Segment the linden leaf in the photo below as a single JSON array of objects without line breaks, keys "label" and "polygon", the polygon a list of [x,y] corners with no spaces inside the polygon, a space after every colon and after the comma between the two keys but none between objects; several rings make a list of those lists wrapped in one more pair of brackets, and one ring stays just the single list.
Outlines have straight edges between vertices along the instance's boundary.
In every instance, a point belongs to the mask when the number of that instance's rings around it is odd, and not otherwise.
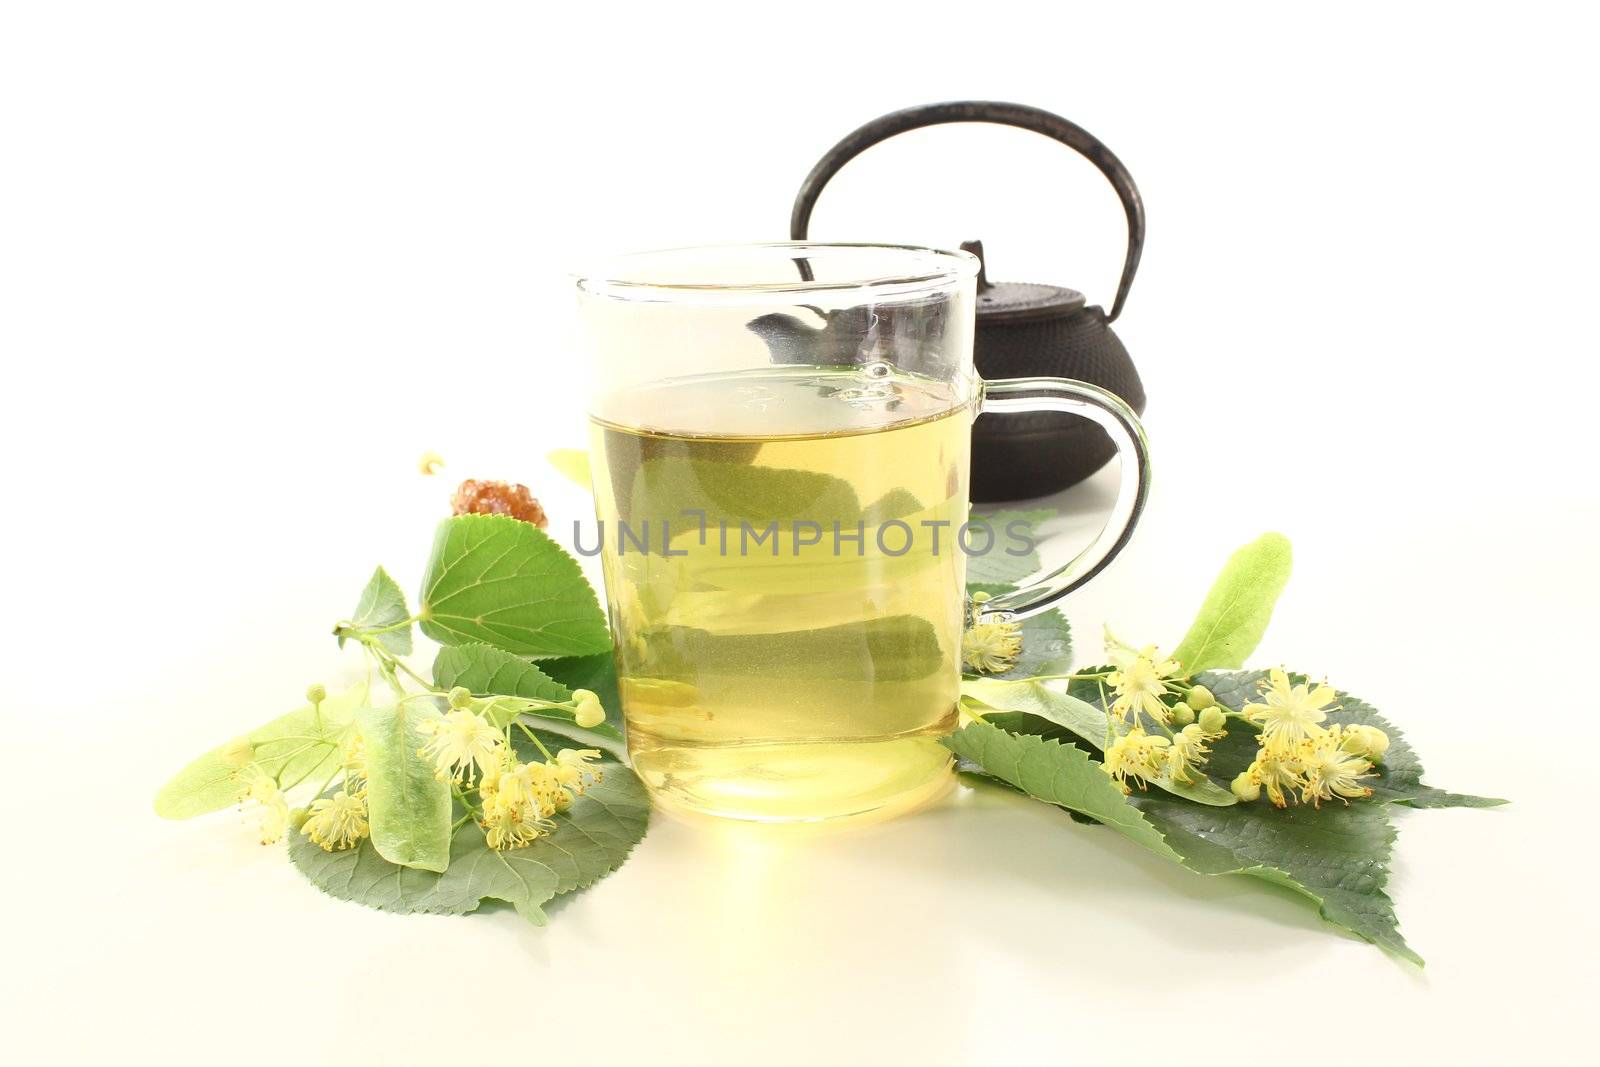
[{"label": "linden leaf", "polygon": [[[609,703],[604,691],[579,681],[572,688],[588,688],[597,693],[615,723],[621,721],[616,696],[616,683],[610,653],[578,659],[544,660],[537,665],[489,645],[473,644],[441,648],[433,667],[434,685],[444,689],[462,686],[479,696],[496,695],[553,701],[570,701],[572,690],[545,672],[570,669],[568,665],[602,659],[611,674]],[[558,708],[531,710],[523,715],[538,717],[538,728],[555,732],[566,739],[625,758],[626,752],[622,734],[611,721],[589,729],[576,726],[571,709]]]},{"label": "linden leaf", "polygon": [[555,701],[568,701],[572,692],[565,686],[551,678],[538,665],[487,644],[473,643],[441,648],[433,665],[434,685],[445,690],[458,686],[465,687],[476,695],[504,695]]},{"label": "linden leaf", "polygon": [[483,642],[512,653],[537,658],[590,654],[610,650],[610,640],[598,602],[576,561],[545,533],[530,524],[504,516],[468,514],[447,519],[440,523],[423,582],[420,614],[423,633],[446,646]]},{"label": "linden leaf", "polygon": [[[1107,717],[1102,705],[1031,681],[1004,681],[981,679],[962,683],[963,701],[975,701],[984,706],[978,710],[987,718],[989,709],[1021,714],[1061,727],[1098,750],[1103,750],[1107,735]],[[1225,807],[1238,803],[1233,793],[1203,773],[1190,782],[1179,782],[1165,775],[1151,780],[1151,785],[1203,805]],[[1006,728],[1046,736],[1050,733],[1025,722],[1006,721]]]},{"label": "linden leaf", "polygon": [[544,660],[540,661],[540,668],[550,677],[570,690],[586,689],[596,693],[607,713],[609,722],[615,724],[622,723],[622,708],[614,658],[611,651],[595,655]]},{"label": "linden leaf", "polygon": [[1216,668],[1239,668],[1257,647],[1268,625],[1277,599],[1288,580],[1293,559],[1289,541],[1281,534],[1269,533],[1234,552],[1210,590],[1193,624],[1172,655],[1189,675]]},{"label": "linden leaf", "polygon": [[234,750],[231,741],[195,759],[161,788],[155,799],[155,812],[163,818],[186,819],[228,807],[239,800],[240,787],[236,774],[246,763],[253,762],[288,787],[328,774],[342,759],[341,746],[344,735],[367,700],[367,685],[362,683],[324,699],[320,708],[320,731],[318,714],[309,704],[273,720],[244,736],[250,747],[248,752]]},{"label": "linden leaf", "polygon": [[1078,812],[1114,828],[1136,842],[1173,860],[1181,857],[1167,845],[1161,835],[1130,804],[1111,778],[1081,748],[1030,735],[1011,733],[983,723],[972,723],[955,732],[943,742],[957,755],[981,767],[984,772],[1007,783],[1037,799]]},{"label": "linden leaf", "polygon": [[437,717],[437,710],[418,701],[403,701],[392,706],[364,710],[357,721],[365,749],[367,772],[367,797],[372,845],[383,858],[396,864],[439,872],[445,871],[451,852],[452,801],[449,784],[437,776],[434,763],[419,753],[428,738],[418,727],[424,717]]},{"label": "linden leaf", "polygon": [[339,628],[335,632],[341,647],[352,631],[387,630],[376,635],[376,640],[396,655],[408,655],[412,649],[412,638],[409,613],[402,590],[380,565],[363,591],[349,626]]},{"label": "linden leaf", "polygon": [[1293,889],[1316,902],[1323,919],[1420,966],[1421,960],[1399,934],[1392,902],[1385,892],[1393,833],[1383,804],[1330,805],[1279,810],[1265,804],[1241,804],[1230,807],[1198,806],[1158,791],[1125,798],[1081,748],[1037,736],[1010,733],[993,726],[974,724],[955,733],[946,744],[986,773],[1034,797],[1097,820],[1145,847],[1202,874],[1245,874]]},{"label": "linden leaf", "polygon": [[1394,832],[1384,805],[1367,802],[1277,809],[1262,801],[1223,808],[1198,807],[1161,793],[1148,793],[1129,800],[1183,857],[1184,865],[1202,874],[1246,874],[1292,888],[1318,903],[1320,916],[1393,954],[1419,965],[1423,962],[1400,935],[1392,901],[1385,891]]},{"label": "linden leaf", "polygon": [[568,810],[553,817],[557,829],[524,848],[502,852],[488,848],[482,830],[470,819],[453,835],[448,866],[443,873],[392,864],[381,857],[369,839],[348,850],[327,852],[300,833],[293,833],[289,846],[290,859],[313,884],[332,896],[386,911],[408,913],[464,914],[476,910],[486,899],[509,902],[525,919],[539,926],[545,922],[543,905],[559,894],[583,890],[621,865],[648,828],[649,802],[641,783],[625,766],[610,762],[603,764],[604,780],[589,788]]}]

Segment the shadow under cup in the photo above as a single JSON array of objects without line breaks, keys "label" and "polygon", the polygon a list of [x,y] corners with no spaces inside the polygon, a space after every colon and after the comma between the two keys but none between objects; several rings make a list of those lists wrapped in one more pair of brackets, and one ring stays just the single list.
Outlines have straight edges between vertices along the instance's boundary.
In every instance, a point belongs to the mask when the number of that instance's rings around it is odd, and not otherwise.
[{"label": "shadow under cup", "polygon": [[944,791],[952,757],[939,741],[955,727],[966,564],[954,533],[966,521],[969,443],[978,385],[971,366],[975,257],[920,248],[853,245],[771,244],[678,250],[625,257],[579,283],[581,314],[597,384],[590,407],[594,487],[617,668],[633,764],[657,802],[681,811],[763,821],[814,821],[903,811]]}]

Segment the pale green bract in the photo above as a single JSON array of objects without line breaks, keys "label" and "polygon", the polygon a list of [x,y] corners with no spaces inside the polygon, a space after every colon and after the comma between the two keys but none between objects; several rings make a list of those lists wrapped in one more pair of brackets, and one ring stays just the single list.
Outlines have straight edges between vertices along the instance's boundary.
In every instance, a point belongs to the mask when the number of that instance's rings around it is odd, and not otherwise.
[{"label": "pale green bract", "polygon": [[1208,670],[1240,668],[1259,643],[1269,623],[1276,602],[1288,580],[1292,563],[1290,542],[1282,534],[1268,533],[1235,551],[1216,580],[1188,632],[1172,655],[1189,675]]},{"label": "pale green bract", "polygon": [[[368,688],[362,683],[327,698],[320,705],[320,732],[317,713],[309,704],[273,720],[245,735],[254,752],[246,762],[254,762],[267,774],[278,778],[287,786],[307,781],[313,787],[337,766],[342,758],[341,746],[358,711],[367,702]],[[167,819],[186,819],[226,808],[240,799],[240,784],[237,775],[244,763],[225,759],[226,743],[194,760],[161,788],[155,799],[155,813]]]},{"label": "pale green bract", "polygon": [[425,635],[447,646],[483,642],[514,654],[536,658],[593,654],[610,650],[610,640],[598,601],[574,559],[545,533],[529,523],[498,515],[463,515],[444,520],[438,528],[422,586],[420,624]]},{"label": "pale green bract", "polygon": [[449,861],[451,848],[452,801],[448,782],[440,778],[432,761],[419,754],[428,737],[418,727],[422,719],[439,717],[436,709],[416,700],[404,700],[390,706],[363,710],[357,721],[364,746],[367,771],[367,801],[371,843],[381,857],[398,865],[443,873]]},{"label": "pale green bract", "polygon": [[481,829],[469,820],[453,836],[447,869],[442,873],[395,865],[383,859],[368,840],[349,850],[327,852],[297,832],[289,845],[290,858],[312,883],[332,896],[382,910],[403,913],[462,914],[476,910],[485,899],[509,902],[526,920],[541,926],[546,920],[543,906],[557,895],[584,889],[619,866],[648,829],[649,802],[641,783],[625,766],[609,762],[604,764],[605,780],[593,786],[566,811],[555,816],[556,830],[523,848],[505,851],[489,849]]}]

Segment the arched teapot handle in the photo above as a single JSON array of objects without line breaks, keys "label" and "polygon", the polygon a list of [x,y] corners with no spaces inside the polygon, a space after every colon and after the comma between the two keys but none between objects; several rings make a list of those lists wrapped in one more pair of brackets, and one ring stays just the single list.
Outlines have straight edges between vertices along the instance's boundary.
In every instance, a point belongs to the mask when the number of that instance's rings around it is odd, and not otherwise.
[{"label": "arched teapot handle", "polygon": [[790,227],[791,240],[807,240],[810,217],[823,187],[845,164],[871,146],[908,131],[941,124],[975,122],[1012,126],[1042,134],[1069,146],[1094,164],[1113,186],[1123,206],[1128,223],[1128,247],[1116,295],[1107,320],[1116,320],[1123,307],[1141,256],[1145,224],[1141,197],[1128,170],[1106,146],[1075,123],[1042,109],[1014,103],[983,101],[956,101],[912,107],[880,117],[854,130],[827,152],[806,177],[793,205]]}]

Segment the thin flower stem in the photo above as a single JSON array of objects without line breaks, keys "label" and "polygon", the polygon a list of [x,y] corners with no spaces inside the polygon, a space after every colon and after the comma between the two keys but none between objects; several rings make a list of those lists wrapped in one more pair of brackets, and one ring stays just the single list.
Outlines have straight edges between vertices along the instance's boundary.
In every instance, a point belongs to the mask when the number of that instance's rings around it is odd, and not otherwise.
[{"label": "thin flower stem", "polygon": [[1107,729],[1104,750],[1109,751],[1116,739],[1116,728],[1109,710],[1111,702],[1107,698],[1104,681],[1097,677],[1096,682],[1102,707],[1108,709],[1105,714]]},{"label": "thin flower stem", "polygon": [[1113,672],[1108,670],[1100,672],[1084,672],[1068,674],[1039,675],[1023,679],[1016,679],[1015,682],[1029,682],[1059,680],[1078,681],[1099,680],[1107,677]]},{"label": "thin flower stem", "polygon": [[313,795],[313,800],[320,798],[327,789],[334,779],[344,768],[341,763],[332,770],[317,789]]},{"label": "thin flower stem", "polygon": [[394,668],[395,661],[391,659],[387,660],[380,658],[379,663],[380,672],[399,698],[404,698],[409,695],[396,676]]},{"label": "thin flower stem", "polygon": [[434,693],[441,691],[429,681],[418,674],[413,670],[402,660],[398,658],[394,658],[393,663],[414,681]]},{"label": "thin flower stem", "polygon": [[527,736],[535,745],[543,755],[546,761],[554,761],[554,758],[549,751],[530,728],[519,720],[515,723]]},{"label": "thin flower stem", "polygon": [[482,810],[471,802],[463,791],[459,786],[452,785],[452,790],[456,799],[460,801],[467,810],[468,814],[465,818],[468,818],[482,814]]},{"label": "thin flower stem", "polygon": [[394,684],[394,669],[398,668],[418,684],[431,692],[437,693],[442,691],[412,669],[402,660],[391,653],[379,643],[374,640],[368,640],[366,632],[351,635],[361,642],[363,648],[389,680]]}]

